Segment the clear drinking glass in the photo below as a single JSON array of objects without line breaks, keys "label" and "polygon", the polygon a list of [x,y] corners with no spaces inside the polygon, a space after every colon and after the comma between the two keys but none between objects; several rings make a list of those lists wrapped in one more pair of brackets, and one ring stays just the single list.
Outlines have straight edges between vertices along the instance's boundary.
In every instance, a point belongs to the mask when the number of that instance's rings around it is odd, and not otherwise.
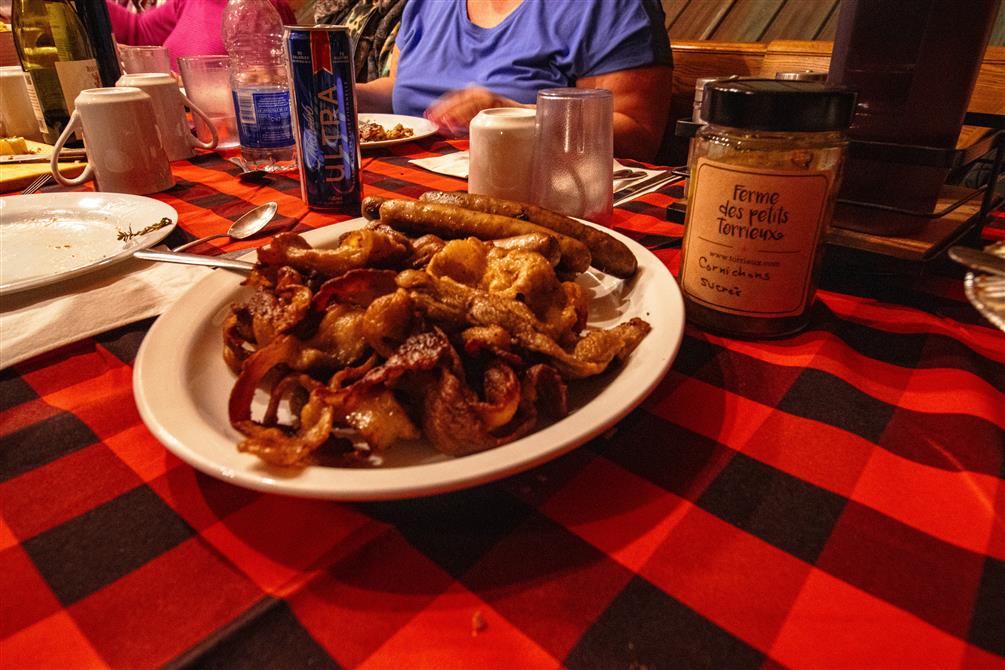
[{"label": "clear drinking glass", "polygon": [[[229,56],[207,55],[178,57],[178,64],[186,94],[206,115],[216,129],[219,139],[217,149],[232,148],[240,145],[233,100],[230,86],[229,69]],[[212,134],[200,118],[194,118],[197,135],[201,141],[208,141]]]},{"label": "clear drinking glass", "polygon": [[538,91],[537,99],[535,160],[531,195],[534,203],[567,215],[600,222],[609,218],[612,209],[613,183],[613,97],[610,91],[602,89],[561,88]]},{"label": "clear drinking glass", "polygon": [[171,64],[168,50],[162,46],[133,46],[117,44],[120,62],[123,72],[128,74],[145,73],[171,73]]}]

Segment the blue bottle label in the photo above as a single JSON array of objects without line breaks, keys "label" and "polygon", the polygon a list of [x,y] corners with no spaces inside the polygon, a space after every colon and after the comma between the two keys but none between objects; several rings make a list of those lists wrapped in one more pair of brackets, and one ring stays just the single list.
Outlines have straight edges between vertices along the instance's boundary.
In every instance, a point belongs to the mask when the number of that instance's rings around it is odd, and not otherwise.
[{"label": "blue bottle label", "polygon": [[251,89],[242,89],[233,92],[234,105],[237,112],[238,128],[241,145],[252,148],[276,148],[289,146],[294,143],[292,131],[289,92],[280,90],[258,91]]}]

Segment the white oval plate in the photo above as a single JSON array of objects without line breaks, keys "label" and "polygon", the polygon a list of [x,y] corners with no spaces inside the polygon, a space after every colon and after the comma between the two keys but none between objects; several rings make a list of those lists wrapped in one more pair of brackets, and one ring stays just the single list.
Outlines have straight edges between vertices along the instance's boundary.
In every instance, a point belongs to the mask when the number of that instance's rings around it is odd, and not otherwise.
[{"label": "white oval plate", "polygon": [[[312,466],[297,470],[268,466],[254,456],[238,452],[236,444],[243,438],[229,423],[226,405],[236,377],[223,362],[221,328],[232,304],[250,293],[239,285],[241,275],[220,270],[204,278],[156,321],[141,346],[134,367],[134,393],[141,416],[152,433],[175,455],[204,473],[247,488],[304,497],[356,500],[398,499],[447,492],[489,482],[551,460],[609,429],[642,401],[662,379],[675,357],[683,335],[684,309],[677,283],[663,263],[645,248],[617,233],[612,233],[627,244],[639,259],[638,273],[628,283],[592,269],[579,279],[592,295],[589,323],[596,326],[610,326],[637,315],[648,321],[653,328],[621,368],[593,379],[570,383],[570,415],[528,436],[498,448],[460,458],[447,457],[426,444],[396,445],[385,452],[383,465],[371,468]],[[363,225],[363,218],[307,232],[304,237],[316,246],[332,245],[339,234]]]},{"label": "white oval plate", "polygon": [[[156,245],[174,229],[178,216],[173,207],[152,198],[127,194],[80,192],[76,193],[50,193],[0,198],[0,293],[7,294],[51,284],[83,274],[130,257],[134,251]],[[138,231],[164,218],[170,219],[172,224],[146,234],[125,240],[117,239],[119,232]]]},{"label": "white oval plate", "polygon": [[408,137],[381,141],[360,142],[361,149],[385,147],[406,143],[430,136],[437,132],[437,126],[425,118],[404,115],[373,113],[367,113],[359,115],[359,123],[370,122],[376,123],[389,130],[399,123],[404,127],[413,129],[413,135]]}]

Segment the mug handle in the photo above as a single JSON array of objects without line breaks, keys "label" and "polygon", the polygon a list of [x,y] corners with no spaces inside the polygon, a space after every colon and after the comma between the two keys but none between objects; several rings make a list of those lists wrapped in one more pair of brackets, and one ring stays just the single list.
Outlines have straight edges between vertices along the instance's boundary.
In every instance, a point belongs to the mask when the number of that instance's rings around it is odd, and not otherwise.
[{"label": "mug handle", "polygon": [[54,146],[50,163],[50,169],[54,178],[63,186],[77,186],[92,178],[93,174],[93,164],[88,160],[86,166],[80,175],[74,178],[68,178],[62,175],[59,169],[59,155],[65,144],[76,130],[81,124],[79,111],[75,109],[72,113],[68,122]]},{"label": "mug handle", "polygon": [[192,113],[202,119],[202,120],[210,131],[212,139],[208,142],[203,142],[194,134],[190,133],[190,143],[194,146],[205,149],[213,149],[217,146],[219,139],[217,130],[205,113],[197,106],[182,92],[182,100]]}]

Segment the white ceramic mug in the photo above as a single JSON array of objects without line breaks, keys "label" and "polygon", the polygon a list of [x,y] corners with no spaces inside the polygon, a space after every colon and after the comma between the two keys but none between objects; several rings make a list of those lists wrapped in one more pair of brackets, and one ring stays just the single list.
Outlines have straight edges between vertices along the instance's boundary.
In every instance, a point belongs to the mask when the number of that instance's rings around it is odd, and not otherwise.
[{"label": "white ceramic mug", "polygon": [[33,112],[29,97],[26,80],[26,73],[18,66],[0,67],[0,116],[0,131],[6,136],[19,136],[38,141],[42,139],[38,123]]},{"label": "white ceramic mug", "polygon": [[530,202],[532,167],[535,139],[535,110],[523,108],[494,108],[480,111],[471,122],[470,128],[468,192],[474,194],[480,194],[522,202]]},{"label": "white ceramic mug", "polygon": [[[154,108],[150,96],[135,87],[109,87],[83,90],[76,98],[74,111],[54,147],[50,164],[53,176],[63,186],[76,186],[94,177],[99,191],[126,193],[141,195],[162,191],[172,187],[175,183],[154,117]],[[88,164],[78,177],[69,180],[59,172],[59,155],[64,145],[78,128],[82,129]]]},{"label": "white ceramic mug", "polygon": [[[153,102],[155,117],[167,155],[170,161],[189,158],[194,155],[193,148],[212,149],[217,146],[218,136],[207,116],[181,92],[174,77],[168,74],[158,73],[125,74],[116,82],[116,87],[133,87],[138,88],[148,94]],[[203,142],[194,135],[188,125],[184,109],[186,105],[192,112],[193,116],[200,117],[208,126],[212,135],[209,142]]]}]

